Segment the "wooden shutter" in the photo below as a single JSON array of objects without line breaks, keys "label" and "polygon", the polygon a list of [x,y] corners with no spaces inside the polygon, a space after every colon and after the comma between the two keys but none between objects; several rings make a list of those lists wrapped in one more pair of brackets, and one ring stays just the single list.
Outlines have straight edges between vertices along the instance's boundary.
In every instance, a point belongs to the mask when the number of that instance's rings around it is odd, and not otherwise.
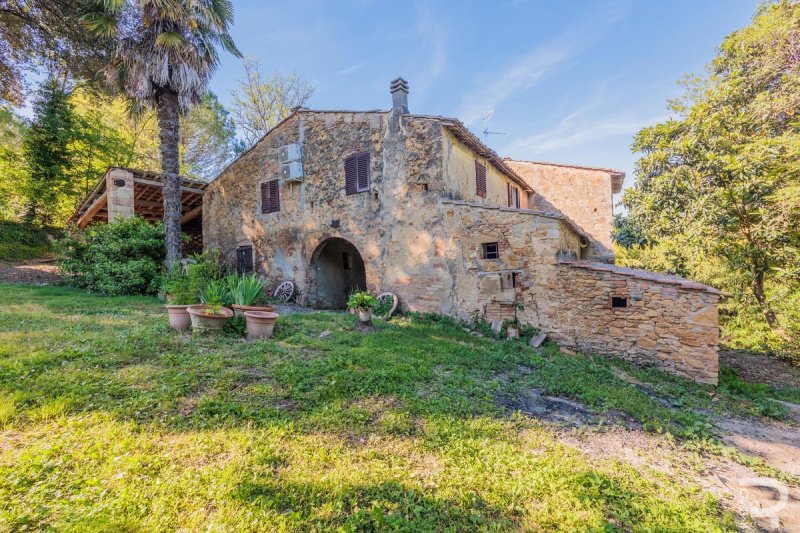
[{"label": "wooden shutter", "polygon": [[357,192],[364,192],[369,190],[370,178],[369,172],[370,162],[370,154],[365,152],[358,155],[357,168]]},{"label": "wooden shutter", "polygon": [[261,200],[261,213],[263,214],[280,211],[280,204],[279,181],[277,178],[260,184]]},{"label": "wooden shutter", "polygon": [[347,195],[355,194],[357,192],[357,168],[358,156],[354,155],[345,159],[345,190]]},{"label": "wooden shutter", "polygon": [[507,183],[507,203],[508,207],[513,207],[513,196],[512,185],[509,183]]},{"label": "wooden shutter", "polygon": [[486,169],[484,165],[477,161],[475,162],[476,176],[476,192],[477,196],[485,198],[486,196]]},{"label": "wooden shutter", "polygon": [[270,206],[270,188],[268,182],[264,182],[260,184],[261,204],[261,213],[264,214],[269,212]]},{"label": "wooden shutter", "polygon": [[513,193],[514,207],[516,208],[520,208],[520,192],[519,188],[515,187],[513,189]]},{"label": "wooden shutter", "polygon": [[270,212],[280,211],[280,202],[279,183],[279,179],[269,181],[270,197]]},{"label": "wooden shutter", "polygon": [[370,184],[370,155],[367,151],[351,156],[345,159],[345,190],[347,195],[368,191]]},{"label": "wooden shutter", "polygon": [[253,251],[252,247],[246,246],[248,247],[241,247],[237,249],[237,272],[241,274],[247,273],[253,271]]}]

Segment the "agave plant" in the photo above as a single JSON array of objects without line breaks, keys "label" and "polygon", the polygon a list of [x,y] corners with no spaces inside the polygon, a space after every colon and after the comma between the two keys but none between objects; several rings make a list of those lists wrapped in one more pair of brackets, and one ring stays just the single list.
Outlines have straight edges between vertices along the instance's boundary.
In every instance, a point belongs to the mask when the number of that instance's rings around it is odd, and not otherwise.
[{"label": "agave plant", "polygon": [[230,276],[236,280],[231,279],[229,283],[230,291],[233,303],[237,305],[248,306],[252,305],[262,294],[264,282],[255,275],[251,274],[250,275]]},{"label": "agave plant", "polygon": [[230,293],[227,285],[224,279],[213,279],[208,281],[201,293],[201,302],[207,305],[215,312],[219,310],[222,306],[230,303]]}]

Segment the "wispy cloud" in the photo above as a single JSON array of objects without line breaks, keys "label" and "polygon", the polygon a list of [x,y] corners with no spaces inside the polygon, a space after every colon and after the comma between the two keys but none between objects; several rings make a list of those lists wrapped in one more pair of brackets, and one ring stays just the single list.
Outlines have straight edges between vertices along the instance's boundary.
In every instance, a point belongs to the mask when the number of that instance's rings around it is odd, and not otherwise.
[{"label": "wispy cloud", "polygon": [[516,93],[530,89],[547,77],[556,73],[559,67],[576,57],[602,38],[610,28],[624,16],[625,10],[621,4],[612,4],[605,9],[601,24],[596,20],[586,20],[580,21],[550,41],[540,44],[527,53],[514,59],[503,65],[499,72],[487,73],[482,78],[491,80],[488,84],[484,83],[481,88],[468,93],[463,97],[459,115],[467,124],[474,124],[488,110],[496,107]]},{"label": "wispy cloud", "polygon": [[559,121],[554,127],[517,140],[502,149],[503,153],[507,153],[514,157],[529,159],[534,159],[543,154],[567,148],[595,143],[605,138],[620,136],[632,137],[635,133],[645,126],[665,120],[667,116],[644,113],[640,115],[630,114],[622,116],[590,116],[589,111],[599,106],[599,102],[595,101],[572,112]]},{"label": "wispy cloud", "polygon": [[417,7],[416,25],[415,30],[425,51],[429,56],[429,61],[413,75],[415,92],[424,93],[441,74],[445,70],[447,63],[447,54],[445,45],[446,35],[445,29],[427,4],[419,3]]},{"label": "wispy cloud", "polygon": [[350,66],[340,70],[335,73],[338,75],[343,75],[351,73],[359,69],[365,65],[365,62],[360,62],[358,63]]}]

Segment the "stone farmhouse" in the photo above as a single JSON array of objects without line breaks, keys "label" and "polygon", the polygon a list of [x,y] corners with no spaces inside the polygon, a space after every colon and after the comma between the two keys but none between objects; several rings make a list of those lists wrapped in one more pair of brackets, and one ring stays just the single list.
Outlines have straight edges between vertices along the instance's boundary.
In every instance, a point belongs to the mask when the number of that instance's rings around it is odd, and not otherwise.
[{"label": "stone farmhouse", "polygon": [[678,277],[613,266],[612,234],[612,193],[620,192],[624,173],[607,169],[512,160],[499,157],[456,119],[409,113],[407,83],[399,78],[391,83],[392,108],[388,111],[320,111],[298,108],[228,167],[205,190],[202,213],[204,249],[218,249],[227,262],[242,271],[257,271],[274,285],[292,279],[305,303],[322,308],[343,308],[350,290],[395,291],[403,307],[413,311],[441,313],[466,320],[479,316],[489,321],[516,320],[539,327],[564,348],[623,357],[635,362],[652,365],[704,383],[718,382],[718,290]]}]

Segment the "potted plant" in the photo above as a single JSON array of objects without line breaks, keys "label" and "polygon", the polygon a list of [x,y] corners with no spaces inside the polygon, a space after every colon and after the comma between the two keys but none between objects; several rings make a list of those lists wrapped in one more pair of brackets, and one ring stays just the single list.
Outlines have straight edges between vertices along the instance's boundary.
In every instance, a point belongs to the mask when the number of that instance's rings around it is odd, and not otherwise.
[{"label": "potted plant", "polygon": [[192,328],[196,330],[221,330],[227,320],[234,316],[233,311],[224,306],[229,297],[228,289],[223,279],[211,279],[206,285],[201,294],[201,300],[202,304],[189,306],[188,311],[191,318]]},{"label": "potted plant", "polygon": [[244,311],[244,316],[246,320],[247,330],[247,340],[254,340],[262,338],[271,338],[275,324],[279,316],[277,313],[266,311],[256,311]]},{"label": "potted plant", "polygon": [[188,312],[188,307],[193,304],[197,303],[198,299],[197,291],[190,282],[189,278],[178,269],[166,275],[162,281],[162,289],[166,295],[167,303],[165,306],[169,315],[169,323],[172,328],[179,331],[188,329],[191,325],[191,318]]},{"label": "potted plant", "polygon": [[352,293],[348,300],[348,307],[357,311],[360,323],[369,323],[372,317],[372,312],[378,301],[376,297],[366,291]]},{"label": "potted plant", "polygon": [[266,305],[255,305],[263,295],[264,282],[255,275],[252,274],[248,275],[232,275],[227,277],[226,280],[230,294],[233,309],[235,316],[243,316],[246,311],[273,312],[274,307]]}]

